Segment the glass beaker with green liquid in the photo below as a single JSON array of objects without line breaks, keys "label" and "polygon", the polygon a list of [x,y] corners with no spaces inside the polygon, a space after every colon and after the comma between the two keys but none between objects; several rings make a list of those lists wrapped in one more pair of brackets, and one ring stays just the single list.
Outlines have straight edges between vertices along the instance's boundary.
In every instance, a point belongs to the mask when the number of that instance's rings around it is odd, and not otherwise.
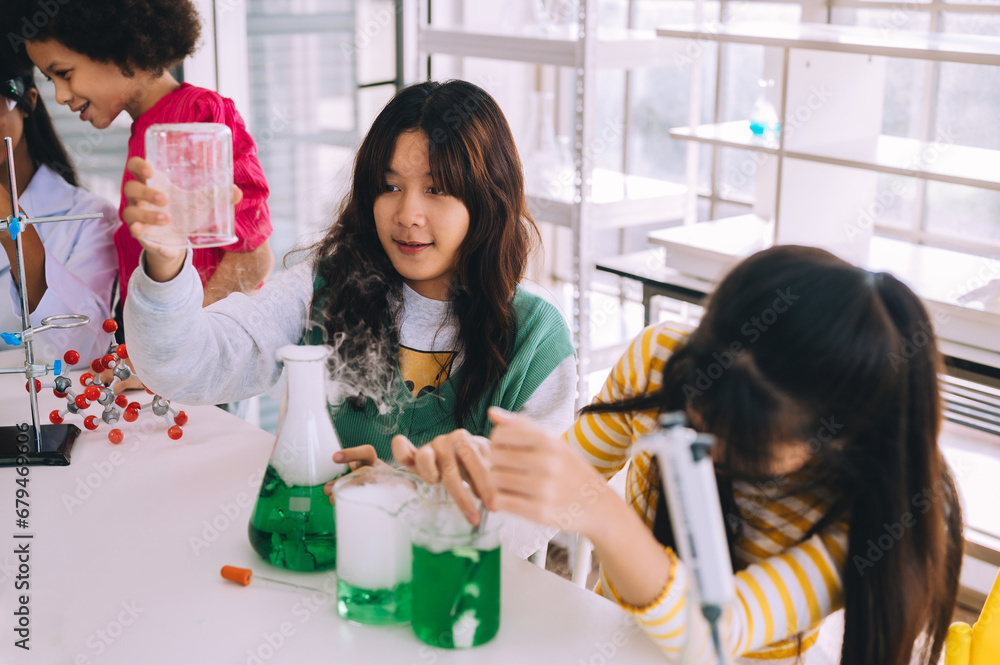
[{"label": "glass beaker with green liquid", "polygon": [[333,486],[339,547],[337,553],[338,611],[341,617],[353,622],[372,625],[403,623],[410,620],[412,606],[411,598],[412,556],[407,525],[418,493],[418,480],[413,475],[387,468],[363,468],[337,481]]},{"label": "glass beaker with green liquid", "polygon": [[292,570],[309,571],[333,568],[336,562],[336,534],[334,509],[323,489],[324,485],[350,471],[347,465],[334,463],[332,457],[341,447],[328,411],[326,392],[326,360],[330,352],[329,347],[288,345],[277,350],[277,357],[285,366],[287,386],[282,406],[275,445],[266,470],[248,530],[250,542],[259,555],[271,564]]},{"label": "glass beaker with green liquid", "polygon": [[419,639],[433,646],[447,648],[464,648],[481,645],[492,639],[498,631],[500,619],[500,547],[498,526],[490,526],[489,521],[478,529],[473,528],[451,500],[426,501],[411,528],[413,559],[413,607],[412,626]]}]

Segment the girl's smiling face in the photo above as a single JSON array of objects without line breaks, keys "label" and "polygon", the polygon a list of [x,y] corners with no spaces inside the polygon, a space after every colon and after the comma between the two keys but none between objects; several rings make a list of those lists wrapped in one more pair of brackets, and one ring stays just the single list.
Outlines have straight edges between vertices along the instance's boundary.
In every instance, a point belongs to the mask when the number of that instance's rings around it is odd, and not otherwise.
[{"label": "girl's smiling face", "polygon": [[469,212],[463,202],[445,192],[432,179],[429,162],[427,135],[421,131],[407,131],[397,138],[388,171],[384,174],[384,189],[375,201],[374,212],[377,234],[386,254],[407,285],[423,296],[437,300],[449,300],[460,248],[469,229]]},{"label": "girl's smiling face", "polygon": [[134,77],[127,77],[116,64],[99,62],[70,49],[55,40],[26,42],[26,49],[33,63],[55,84],[55,98],[58,103],[67,106],[75,113],[79,113],[81,120],[88,121],[97,129],[105,129],[123,111],[128,111],[134,120],[141,113],[140,106],[149,82],[149,75],[137,70]]}]

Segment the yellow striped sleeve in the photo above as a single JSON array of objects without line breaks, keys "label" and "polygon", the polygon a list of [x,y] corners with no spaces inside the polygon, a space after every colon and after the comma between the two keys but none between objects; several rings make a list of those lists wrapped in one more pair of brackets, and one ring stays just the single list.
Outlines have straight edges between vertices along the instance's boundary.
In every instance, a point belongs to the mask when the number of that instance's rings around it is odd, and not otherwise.
[{"label": "yellow striped sleeve", "polygon": [[[649,326],[633,341],[612,370],[595,402],[609,403],[657,390],[662,379],[662,368],[670,354],[683,339],[684,333],[664,325]],[[564,436],[571,446],[579,450],[591,465],[607,479],[622,469],[628,458],[632,444],[647,428],[641,427],[637,431],[632,413],[589,413],[581,415]],[[651,383],[651,373],[656,371],[657,383]]]},{"label": "yellow striped sleeve", "polygon": [[744,634],[749,635],[747,646],[751,647],[755,644],[769,644],[774,638],[773,614],[769,605],[769,599],[761,585],[761,581],[758,576],[737,574],[736,586],[737,594],[746,600],[741,606],[749,610],[746,616],[746,623],[747,629]]},{"label": "yellow striped sleeve", "polygon": [[795,659],[814,645],[819,635],[819,625],[802,635],[800,648],[798,636],[793,636],[783,641],[774,644],[752,653],[743,654],[743,658],[767,661],[769,665],[773,665],[774,661],[784,659]]},{"label": "yellow striped sleeve", "polygon": [[821,584],[815,584],[813,588],[821,599],[821,605],[840,606],[842,589],[839,569],[834,568],[833,563],[818,537],[814,538],[800,545],[801,550],[807,554],[813,569],[820,578]]},{"label": "yellow striped sleeve", "polygon": [[[733,657],[780,660],[793,657],[813,646],[821,620],[842,606],[840,572],[818,534],[807,541],[740,571],[735,577],[736,598],[726,609],[720,627],[722,641]],[[688,577],[684,564],[674,559],[670,580],[657,599],[645,607],[633,607],[623,602],[602,570],[601,585],[603,593],[633,614],[637,623],[662,650],[669,661],[709,665],[715,662],[707,623],[696,606],[691,605],[687,598]]]},{"label": "yellow striped sleeve", "polygon": [[[840,570],[823,543],[823,539],[818,535],[775,556],[750,566],[736,575],[737,594],[744,602],[735,604],[733,629],[745,636],[741,643],[743,655],[771,648],[784,653],[784,645],[778,650],[776,644],[813,627],[825,617],[842,606],[842,584]],[[803,640],[803,650],[812,642]]]},{"label": "yellow striped sleeve", "polygon": [[782,612],[775,614],[776,631],[780,633],[788,633],[792,627],[798,625],[796,603],[792,598],[785,580],[778,572],[777,565],[781,561],[776,561],[770,565],[762,567],[769,581],[780,600]]},{"label": "yellow striped sleeve", "polygon": [[793,553],[786,552],[775,558],[785,564],[795,577],[799,585],[803,591],[803,597],[810,622],[814,623],[818,621],[822,618],[819,605],[814,591],[810,583],[804,567],[799,561]]},{"label": "yellow striped sleeve", "polygon": [[668,580],[656,598],[648,604],[642,607],[633,606],[623,601],[602,568],[600,584],[602,593],[630,612],[647,636],[654,641],[671,661],[676,662],[680,655],[691,651],[689,621],[692,613],[687,602],[687,575],[683,565],[679,562],[673,552],[668,547],[666,550],[671,559],[671,566]]}]

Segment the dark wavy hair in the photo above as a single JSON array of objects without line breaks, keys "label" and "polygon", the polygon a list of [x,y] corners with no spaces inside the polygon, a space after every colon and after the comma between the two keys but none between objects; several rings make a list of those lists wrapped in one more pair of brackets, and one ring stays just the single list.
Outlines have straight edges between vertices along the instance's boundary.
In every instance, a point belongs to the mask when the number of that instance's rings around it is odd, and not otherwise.
[{"label": "dark wavy hair", "polygon": [[47,20],[30,20],[40,13],[38,0],[7,0],[11,7],[5,10],[7,17],[4,23],[16,31],[19,19],[26,16],[34,30],[26,36],[27,40],[40,42],[54,40],[94,61],[116,64],[126,76],[132,77],[137,69],[158,76],[194,52],[201,32],[201,20],[191,0],[90,0],[61,3]]},{"label": "dark wavy hair", "polygon": [[[938,376],[942,366],[927,311],[913,292],[889,273],[874,274],[852,266],[820,248],[779,246],[753,255],[733,269],[710,297],[700,325],[664,365],[662,389],[616,403],[591,405],[586,412],[687,410],[700,429],[715,434],[722,443],[717,473],[723,505],[739,516],[732,501],[732,480],[766,478],[772,443],[791,440],[808,441],[813,446],[808,485],[797,484],[789,493],[822,488],[835,496],[831,509],[804,535],[804,541],[839,519],[849,523],[847,562],[844,571],[845,629],[841,660],[845,665],[908,665],[918,637],[926,635],[918,661],[927,665],[938,661],[956,599],[963,543],[961,511],[954,482],[937,443],[942,415]],[[906,513],[916,520],[878,562],[868,561],[866,551],[892,524],[907,523]],[[667,546],[675,542],[661,491],[654,519],[654,535]],[[825,422],[841,426],[833,440],[823,443],[817,435]],[[651,470],[651,485],[659,486],[658,467]],[[730,526],[730,546],[738,530]],[[873,565],[856,566],[858,559]]]},{"label": "dark wavy hair", "polygon": [[[23,131],[29,154],[36,167],[43,165],[47,166],[57,173],[73,186],[78,186],[78,178],[74,167],[54,127],[41,96],[37,96],[33,106],[27,92],[36,88],[34,77],[30,68],[23,66],[6,44],[0,47],[0,85],[13,80],[14,87],[4,86],[0,91],[0,95],[16,102],[15,110],[24,113]],[[6,187],[6,176],[2,180]]]},{"label": "dark wavy hair", "polygon": [[522,167],[507,121],[494,99],[485,90],[464,81],[424,82],[401,89],[378,115],[356,154],[353,183],[333,226],[316,249],[319,276],[330,286],[317,294],[328,339],[342,338],[339,356],[352,359],[380,355],[383,376],[393,374],[398,358],[398,331],[394,318],[401,301],[402,277],[395,271],[378,238],[373,211],[376,198],[385,190],[385,177],[398,137],[405,132],[422,131],[428,138],[430,172],[436,186],[463,202],[469,213],[469,229],[459,249],[452,303],[459,325],[459,345],[464,357],[454,416],[456,424],[461,427],[470,411],[493,389],[505,372],[516,333],[517,317],[511,302],[538,234],[526,205]]}]

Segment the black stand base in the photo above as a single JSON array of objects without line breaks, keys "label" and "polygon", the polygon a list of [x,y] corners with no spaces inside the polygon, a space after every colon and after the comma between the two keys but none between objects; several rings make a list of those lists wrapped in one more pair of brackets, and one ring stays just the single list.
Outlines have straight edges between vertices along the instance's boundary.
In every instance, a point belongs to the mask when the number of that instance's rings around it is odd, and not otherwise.
[{"label": "black stand base", "polygon": [[75,440],[81,430],[76,426],[71,424],[51,425],[41,425],[42,441],[41,453],[35,443],[34,428],[27,424],[17,426],[8,426],[0,427],[0,467],[35,465],[65,466],[70,464],[70,451]]}]

